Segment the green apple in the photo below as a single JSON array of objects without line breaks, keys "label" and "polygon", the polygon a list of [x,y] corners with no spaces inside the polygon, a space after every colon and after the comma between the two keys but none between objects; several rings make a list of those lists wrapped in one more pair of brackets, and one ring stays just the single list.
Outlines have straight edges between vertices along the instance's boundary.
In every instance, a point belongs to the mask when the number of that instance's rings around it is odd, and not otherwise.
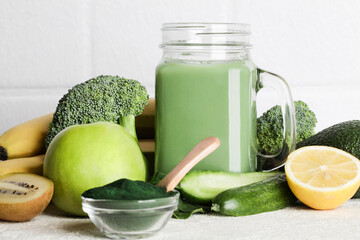
[{"label": "green apple", "polygon": [[52,200],[55,205],[60,209],[69,214],[76,215],[87,216],[82,210],[81,201],[81,194],[88,189],[101,186],[122,178],[127,178],[133,180],[146,180],[147,170],[147,164],[138,145],[137,140],[132,136],[121,126],[117,124],[106,122],[91,123],[93,124],[75,125],[67,128],[60,132],[52,141],[47,150],[44,163],[44,176],[50,178],[54,183],[54,194]]}]

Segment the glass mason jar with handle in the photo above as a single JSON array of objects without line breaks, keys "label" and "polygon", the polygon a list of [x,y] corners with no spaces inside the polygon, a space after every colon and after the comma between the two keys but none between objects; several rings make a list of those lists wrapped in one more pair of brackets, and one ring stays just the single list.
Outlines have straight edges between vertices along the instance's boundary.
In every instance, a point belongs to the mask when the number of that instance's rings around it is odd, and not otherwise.
[{"label": "glass mason jar with handle", "polygon": [[[222,143],[218,149],[195,166],[194,169],[217,170],[240,172],[263,171],[277,169],[283,165],[289,152],[293,151],[296,143],[294,106],[288,85],[280,76],[260,69],[251,61],[249,54],[249,25],[234,23],[165,23],[162,29],[164,42],[160,45],[163,50],[163,57],[156,70],[156,133],[155,170],[167,173],[179,163],[183,158],[198,142],[207,137],[212,136],[218,137]],[[269,156],[257,153],[256,118],[256,93],[265,87],[270,87],[276,89],[281,97],[284,122],[284,140],[283,148],[278,154]]]}]

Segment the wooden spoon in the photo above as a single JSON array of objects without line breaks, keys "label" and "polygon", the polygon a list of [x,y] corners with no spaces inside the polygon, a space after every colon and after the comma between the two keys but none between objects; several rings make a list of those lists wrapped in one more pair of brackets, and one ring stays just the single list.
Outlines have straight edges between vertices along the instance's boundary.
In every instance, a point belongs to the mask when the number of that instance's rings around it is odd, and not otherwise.
[{"label": "wooden spoon", "polygon": [[208,137],[198,143],[186,156],[179,164],[160,181],[156,186],[165,187],[167,192],[172,191],[178,184],[182,179],[188,172],[190,170],[200,161],[214,151],[220,144],[220,140],[215,137]]}]

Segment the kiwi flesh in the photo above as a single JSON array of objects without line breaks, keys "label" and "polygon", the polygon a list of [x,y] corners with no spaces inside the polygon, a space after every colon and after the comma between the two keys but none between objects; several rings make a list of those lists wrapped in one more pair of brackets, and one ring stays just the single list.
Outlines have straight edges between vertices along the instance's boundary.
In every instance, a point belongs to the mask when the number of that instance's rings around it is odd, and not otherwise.
[{"label": "kiwi flesh", "polygon": [[16,221],[21,222],[30,220],[44,211],[51,199],[53,194],[54,186],[53,182],[45,177],[29,173],[12,173],[0,177],[0,219],[10,221]]}]

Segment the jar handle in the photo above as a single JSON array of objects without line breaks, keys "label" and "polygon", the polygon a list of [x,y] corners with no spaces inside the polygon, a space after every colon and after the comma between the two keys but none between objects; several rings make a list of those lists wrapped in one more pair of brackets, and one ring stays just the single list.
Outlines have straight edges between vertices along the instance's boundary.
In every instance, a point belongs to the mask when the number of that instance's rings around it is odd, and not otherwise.
[{"label": "jar handle", "polygon": [[257,171],[270,171],[275,170],[281,167],[285,164],[287,157],[289,153],[295,150],[296,144],[296,120],[295,116],[294,105],[291,94],[290,89],[288,85],[284,79],[278,75],[258,68],[257,75],[258,73],[257,92],[261,89],[268,87],[275,89],[282,97],[281,104],[282,113],[284,130],[283,135],[283,146],[280,152],[274,155],[267,155],[258,153],[258,158]]}]

